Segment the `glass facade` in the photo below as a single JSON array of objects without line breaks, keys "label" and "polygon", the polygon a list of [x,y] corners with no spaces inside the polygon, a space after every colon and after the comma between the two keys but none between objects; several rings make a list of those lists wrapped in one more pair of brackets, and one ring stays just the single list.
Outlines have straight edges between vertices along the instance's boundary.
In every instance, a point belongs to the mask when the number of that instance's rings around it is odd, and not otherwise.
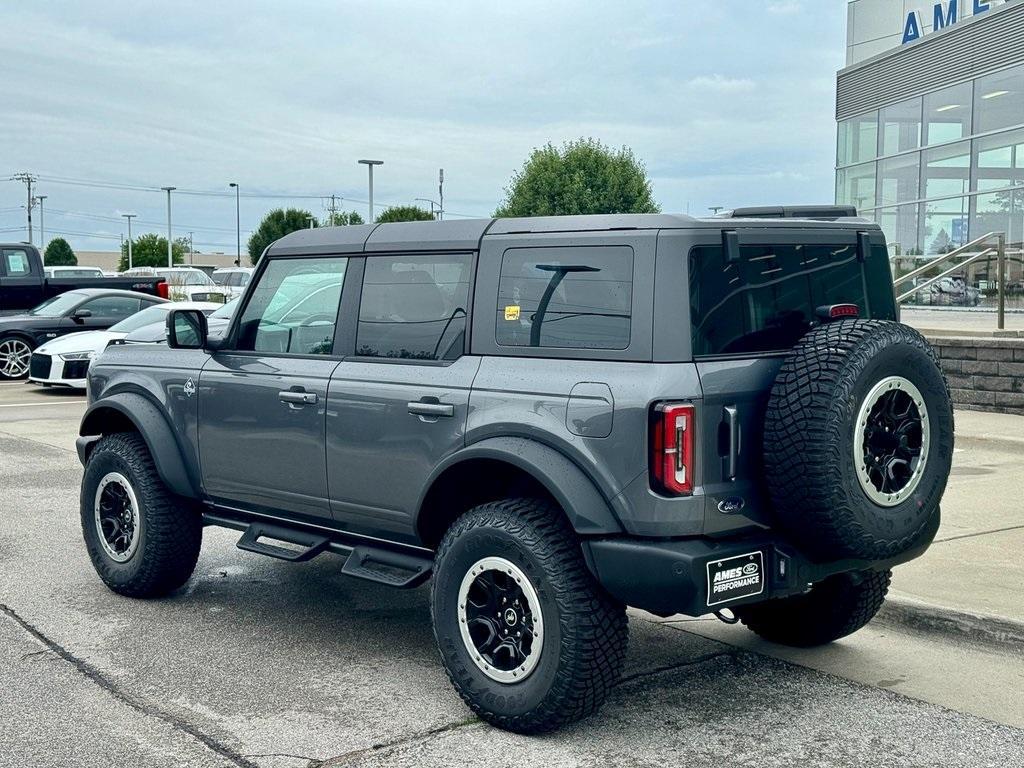
[{"label": "glass facade", "polygon": [[877,221],[885,231],[891,256],[939,255],[994,230],[1006,232],[1009,247],[1019,249],[1024,241],[1024,66],[1018,66],[967,82],[946,87],[838,123],[836,203],[856,205],[861,216]]}]

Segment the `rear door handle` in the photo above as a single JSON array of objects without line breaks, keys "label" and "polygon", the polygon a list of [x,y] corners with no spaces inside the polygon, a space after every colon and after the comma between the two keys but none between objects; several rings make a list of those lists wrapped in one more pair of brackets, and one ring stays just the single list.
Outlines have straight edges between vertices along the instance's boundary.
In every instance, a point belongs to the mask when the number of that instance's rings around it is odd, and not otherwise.
[{"label": "rear door handle", "polygon": [[278,392],[280,402],[299,405],[314,404],[318,403],[318,397],[316,393],[310,393],[302,391],[288,390]]},{"label": "rear door handle", "polygon": [[454,405],[446,403],[434,402],[413,401],[407,404],[408,412],[413,415],[431,417],[435,418],[440,417],[453,417],[455,412]]},{"label": "rear door handle", "polygon": [[741,448],[740,443],[740,421],[737,406],[730,405],[723,408],[724,420],[727,430],[728,447],[724,462],[724,471],[725,479],[731,481],[735,480],[738,472],[738,459]]}]

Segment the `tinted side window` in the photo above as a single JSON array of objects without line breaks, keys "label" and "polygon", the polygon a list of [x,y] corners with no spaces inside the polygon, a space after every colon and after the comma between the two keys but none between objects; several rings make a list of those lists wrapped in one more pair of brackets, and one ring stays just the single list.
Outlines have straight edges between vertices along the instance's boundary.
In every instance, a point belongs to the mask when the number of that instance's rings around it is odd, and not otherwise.
[{"label": "tinted side window", "polygon": [[695,355],[757,353],[789,349],[811,328],[817,307],[840,303],[851,303],[859,306],[862,318],[868,316],[864,280],[873,286],[869,290],[872,318],[896,319],[888,263],[882,248],[873,249],[863,270],[857,259],[857,246],[799,245],[778,246],[745,246],[740,249],[740,261],[728,263],[720,246],[697,247],[691,251],[689,267],[693,350]]},{"label": "tinted side window", "polygon": [[11,277],[23,277],[31,274],[31,267],[27,252],[21,249],[3,249],[3,259],[6,276]]},{"label": "tinted side window", "polygon": [[499,345],[590,349],[626,349],[629,345],[630,335],[633,263],[633,250],[627,246],[587,246],[587,247],[519,248],[506,250],[502,261],[496,312],[496,340]]},{"label": "tinted side window", "polygon": [[347,262],[347,257],[270,260],[241,316],[237,349],[275,354],[327,355],[332,352],[338,310]]},{"label": "tinted side window", "polygon": [[141,300],[129,297],[111,296],[94,299],[87,302],[78,308],[89,310],[94,318],[99,318],[120,320],[126,318],[140,310]]},{"label": "tinted side window", "polygon": [[367,257],[358,324],[356,351],[360,356],[428,360],[449,360],[458,358],[463,353],[472,262],[470,254],[422,256]]}]

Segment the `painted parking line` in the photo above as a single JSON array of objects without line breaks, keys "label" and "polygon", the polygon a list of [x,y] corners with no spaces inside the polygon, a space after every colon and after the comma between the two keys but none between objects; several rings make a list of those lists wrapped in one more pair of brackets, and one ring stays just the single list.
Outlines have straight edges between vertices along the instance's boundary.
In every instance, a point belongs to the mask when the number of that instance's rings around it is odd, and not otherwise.
[{"label": "painted parking line", "polygon": [[0,404],[0,408],[28,407],[39,406],[49,406],[79,404],[85,403],[88,401],[84,398],[79,399],[48,402],[13,403],[15,404]]}]

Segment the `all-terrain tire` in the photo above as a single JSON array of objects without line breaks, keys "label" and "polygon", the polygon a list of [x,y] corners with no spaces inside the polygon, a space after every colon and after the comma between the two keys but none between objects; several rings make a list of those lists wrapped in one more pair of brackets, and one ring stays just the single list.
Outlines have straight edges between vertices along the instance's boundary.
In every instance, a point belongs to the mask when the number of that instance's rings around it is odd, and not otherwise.
[{"label": "all-terrain tire", "polygon": [[[628,628],[624,606],[611,598],[596,582],[585,565],[578,540],[561,511],[547,501],[532,499],[510,499],[480,505],[461,516],[447,531],[438,549],[431,595],[434,631],[445,669],[456,690],[471,709],[483,719],[500,728],[526,734],[550,731],[597,711],[619,678],[627,646]],[[459,589],[473,567],[485,558],[502,558],[521,570],[537,594],[544,627],[539,658],[533,670],[522,679],[502,683],[491,678],[475,662],[460,629]]]},{"label": "all-terrain tire", "polygon": [[[83,478],[80,503],[82,529],[89,556],[98,575],[111,590],[130,597],[147,598],[164,596],[181,587],[190,577],[196,565],[202,542],[202,525],[200,513],[191,502],[173,494],[165,487],[158,474],[146,443],[138,433],[114,433],[101,438],[88,457]],[[133,553],[123,563],[114,559],[102,543],[103,532],[97,522],[96,507],[97,492],[102,481],[113,473],[127,479],[138,505],[138,537]]]},{"label": "all-terrain tire", "polygon": [[891,571],[869,572],[836,574],[813,586],[807,593],[737,608],[733,611],[747,627],[768,641],[794,647],[810,647],[822,645],[851,634],[866,625],[882,606],[891,580]]},{"label": "all-terrain tire", "polygon": [[[806,334],[783,364],[774,383],[767,408],[763,442],[765,475],[776,520],[803,552],[817,559],[856,558],[878,560],[894,557],[928,541],[938,527],[939,505],[949,474],[953,450],[953,414],[947,385],[933,350],[919,332],[896,322],[875,320],[848,320],[823,324]],[[888,381],[908,389],[908,383],[919,391],[925,416],[916,428],[922,441],[926,422],[929,435],[926,448],[916,446],[925,459],[915,486],[908,480],[905,492],[871,497],[860,474],[870,461],[863,452],[868,438],[859,419],[862,407]]]}]

